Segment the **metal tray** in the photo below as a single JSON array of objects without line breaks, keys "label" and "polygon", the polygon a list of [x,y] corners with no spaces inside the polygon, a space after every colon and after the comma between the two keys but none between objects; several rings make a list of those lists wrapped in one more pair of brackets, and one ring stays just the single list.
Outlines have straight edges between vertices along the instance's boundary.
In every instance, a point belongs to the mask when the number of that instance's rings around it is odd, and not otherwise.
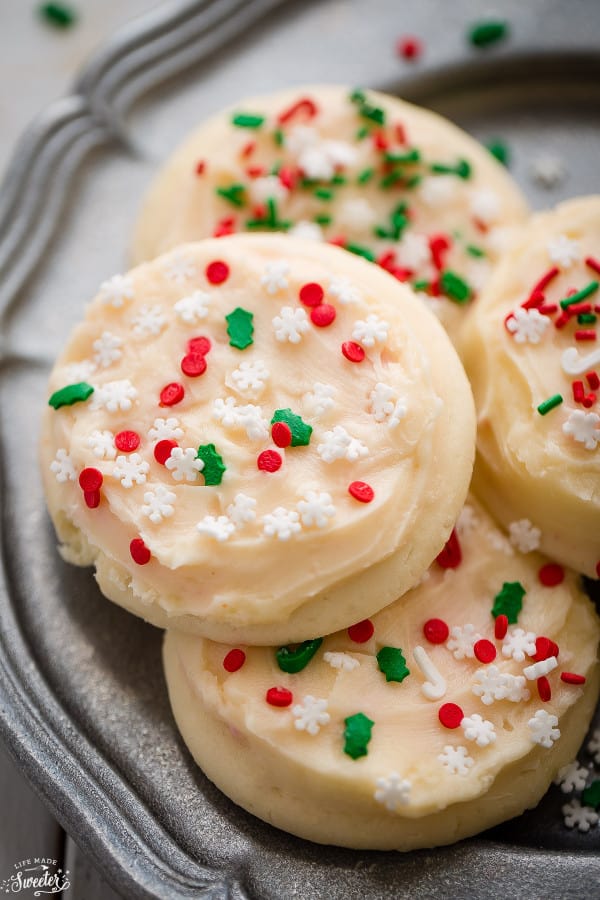
[{"label": "metal tray", "polygon": [[[516,897],[582,898],[600,895],[600,828],[585,835],[563,829],[559,811],[565,797],[554,787],[536,810],[483,836],[449,848],[409,854],[353,852],[306,843],[266,826],[232,804],[200,774],[178,737],[169,711],[160,663],[160,633],[103,600],[89,572],[62,564],[45,510],[37,467],[38,424],[51,362],[100,281],[125,267],[129,234],[141,196],[160,159],[206,114],[242,96],[311,80],[377,86],[439,110],[482,139],[501,136],[512,146],[513,170],[535,207],[598,189],[597,151],[600,120],[600,5],[594,0],[505,0],[494,7],[511,25],[511,37],[501,45],[478,52],[464,40],[475,6],[469,1],[334,0],[296,3],[279,0],[196,0],[168,4],[119,33],[89,64],[68,97],[52,105],[22,137],[0,193],[0,478],[2,567],[0,571],[0,730],[9,750],[58,819],[127,898],[302,898],[497,897],[499,890]],[[553,190],[544,190],[530,179],[531,160],[551,152],[566,161],[567,177]],[[394,55],[394,38],[407,31],[423,37],[426,52],[418,63],[404,63]]]}]

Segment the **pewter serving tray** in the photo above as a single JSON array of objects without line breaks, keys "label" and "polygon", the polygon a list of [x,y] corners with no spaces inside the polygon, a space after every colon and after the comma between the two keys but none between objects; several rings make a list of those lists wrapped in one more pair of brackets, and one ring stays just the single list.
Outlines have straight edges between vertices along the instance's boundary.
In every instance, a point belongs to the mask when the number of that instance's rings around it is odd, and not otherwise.
[{"label": "pewter serving tray", "polygon": [[[592,0],[506,0],[493,8],[511,23],[511,39],[484,52],[470,47],[464,37],[477,5],[464,0],[331,0],[295,3],[278,0],[197,0],[168,4],[119,33],[86,67],[69,97],[52,105],[21,139],[0,194],[0,466],[2,565],[0,573],[0,727],[10,752],[65,827],[126,898],[300,898],[497,897],[586,898],[600,895],[600,828],[586,835],[564,829],[560,808],[566,797],[554,787],[536,810],[478,838],[445,849],[407,854],[354,852],[308,844],[265,825],[231,803],[200,774],[178,737],[170,713],[160,665],[160,633],[101,598],[90,571],[71,568],[60,561],[44,504],[37,467],[38,420],[46,398],[45,383],[52,361],[101,281],[126,267],[126,248],[138,203],[159,162],[204,115],[242,97],[292,84],[327,81],[375,87],[394,92],[446,114],[481,139],[502,136],[512,148],[512,170],[536,208],[598,189],[598,140],[600,120],[600,4]],[[536,186],[530,178],[531,159],[551,153],[565,160],[568,177],[552,191]],[[393,54],[395,37],[407,32],[422,36],[426,52],[418,63],[404,63]]]}]

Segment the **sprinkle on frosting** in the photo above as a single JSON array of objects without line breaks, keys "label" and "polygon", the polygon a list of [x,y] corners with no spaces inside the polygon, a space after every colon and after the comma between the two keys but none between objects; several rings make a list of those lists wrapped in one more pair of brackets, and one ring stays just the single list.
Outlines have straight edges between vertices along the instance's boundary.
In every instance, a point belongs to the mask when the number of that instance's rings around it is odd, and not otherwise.
[{"label": "sprinkle on frosting", "polygon": [[380,648],[376,656],[379,669],[385,676],[387,682],[393,681],[401,683],[410,673],[405,658],[401,649],[388,646]]},{"label": "sprinkle on frosting", "polygon": [[469,756],[466,747],[462,746],[455,747],[451,745],[446,745],[438,758],[450,774],[464,776],[468,775],[469,770],[474,764],[473,758]]},{"label": "sprinkle on frosting", "polygon": [[492,614],[495,617],[501,614],[506,615],[510,624],[515,624],[522,607],[522,601],[525,594],[525,590],[519,582],[504,582],[503,586],[494,599]]},{"label": "sprinkle on frosting", "polygon": [[371,739],[372,733],[372,729],[375,723],[364,714],[360,712],[345,718],[344,743],[344,752],[353,759],[357,759],[368,754],[368,745]]},{"label": "sprinkle on frosting", "polygon": [[250,312],[240,307],[238,307],[224,317],[228,323],[227,330],[230,345],[239,349],[244,350],[253,343],[253,335],[254,331],[253,322],[253,313]]},{"label": "sprinkle on frosting", "polygon": [[48,402],[50,406],[57,410],[63,406],[72,405],[79,402],[84,402],[91,396],[94,391],[94,387],[84,382],[67,385],[67,386],[53,393],[50,397]]},{"label": "sprinkle on frosting", "polygon": [[200,470],[204,478],[204,482],[206,486],[211,486],[220,485],[227,467],[225,465],[222,457],[216,449],[213,443],[199,446],[197,453],[198,461],[202,463]]},{"label": "sprinkle on frosting", "polygon": [[295,720],[294,725],[297,730],[306,731],[308,734],[313,736],[319,733],[321,727],[327,725],[330,721],[330,715],[327,711],[328,703],[327,699],[316,698],[311,695],[306,695],[300,704],[296,704],[291,710]]},{"label": "sprinkle on frosting", "polygon": [[410,794],[412,787],[410,780],[401,778],[399,774],[395,772],[391,772],[387,777],[379,777],[376,781],[376,789],[374,794],[374,798],[377,802],[382,804],[391,812],[395,812],[399,806],[404,806],[410,804]]},{"label": "sprinkle on frosting", "polygon": [[549,750],[555,742],[560,738],[561,734],[558,724],[558,718],[542,709],[538,709],[532,718],[527,722],[531,733],[531,740],[535,743]]},{"label": "sprinkle on frosting", "polygon": [[323,638],[316,638],[311,640],[307,640],[296,646],[287,646],[281,647],[275,652],[277,663],[280,669],[288,673],[295,674],[303,670],[313,658],[323,642]]}]

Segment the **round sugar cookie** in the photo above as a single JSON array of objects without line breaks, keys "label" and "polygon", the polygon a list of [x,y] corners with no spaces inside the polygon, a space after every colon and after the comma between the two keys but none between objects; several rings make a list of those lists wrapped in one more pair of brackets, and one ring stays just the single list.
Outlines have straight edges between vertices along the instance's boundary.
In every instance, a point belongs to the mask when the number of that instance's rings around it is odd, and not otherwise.
[{"label": "round sugar cookie", "polygon": [[518,543],[543,552],[562,563],[593,578],[600,577],[600,363],[598,316],[600,312],[600,196],[567,201],[552,211],[535,215],[512,250],[498,267],[465,330],[464,357],[475,396],[478,416],[477,452],[473,489]]},{"label": "round sugar cookie", "polygon": [[549,564],[539,554],[522,555],[515,550],[474,502],[462,512],[453,539],[420,585],[373,617],[328,637],[278,649],[216,643],[168,630],[164,645],[165,672],[175,720],[189,749],[208,777],[239,805],[272,824],[309,840],[358,848],[409,850],[452,843],[517,815],[538,803],[561,767],[573,760],[589,725],[599,692],[597,653],[600,625],[592,605],[581,590],[576,575]]},{"label": "round sugar cookie", "polygon": [[344,86],[318,86],[290,89],[275,94],[248,99],[208,120],[181,145],[159,174],[149,192],[138,219],[133,242],[133,261],[147,260],[185,241],[249,230],[283,230],[290,234],[335,243],[380,264],[398,279],[412,284],[438,315],[455,342],[467,310],[489,276],[491,268],[506,243],[510,227],[523,221],[527,213],[526,203],[509,175],[487,150],[453,124],[434,113],[374,91],[354,91]]},{"label": "round sugar cookie", "polygon": [[242,235],[185,246],[104,284],[53,370],[43,430],[42,457],[49,507],[69,560],[95,565],[100,589],[111,599],[159,626],[171,625],[217,639],[264,643],[299,640],[337,629],[380,608],[414,585],[443,545],[466,495],[474,454],[474,411],[468,382],[455,351],[439,323],[410,292],[387,273],[338,249],[275,235]]}]

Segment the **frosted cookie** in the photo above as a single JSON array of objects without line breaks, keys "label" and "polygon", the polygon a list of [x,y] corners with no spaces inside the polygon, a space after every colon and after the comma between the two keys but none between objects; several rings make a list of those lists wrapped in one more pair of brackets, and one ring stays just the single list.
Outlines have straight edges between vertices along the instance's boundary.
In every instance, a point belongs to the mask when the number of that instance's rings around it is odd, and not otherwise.
[{"label": "frosted cookie", "polygon": [[355,91],[339,86],[318,86],[291,90],[247,100],[207,121],[183,143],[159,174],[142,207],[133,242],[134,261],[149,259],[184,241],[244,231],[285,230],[288,234],[333,242],[380,265],[402,281],[409,282],[432,307],[455,340],[471,302],[483,286],[507,238],[507,229],[523,221],[528,211],[522,196],[505,169],[477,142],[442,117],[381,93]]},{"label": "frosted cookie", "polygon": [[343,626],[373,612],[413,586],[443,545],[466,495],[474,452],[474,409],[464,370],[441,326],[408,289],[381,270],[334,247],[316,245],[278,235],[246,235],[186,246],[104,284],[53,370],[43,430],[43,463],[49,506],[68,559],[96,566],[98,583],[108,597],[155,624],[192,630],[217,639],[264,643],[302,639]]},{"label": "frosted cookie", "polygon": [[163,660],[173,712],[184,740],[207,776],[239,805],[276,826],[313,841],[360,848],[408,850],[451,843],[513,817],[539,801],[560,769],[573,759],[588,727],[600,689],[597,654],[600,626],[591,603],[580,590],[576,576],[536,555],[524,556],[515,551],[480,508],[470,504],[459,519],[457,533],[421,585],[377,615],[336,634],[280,649],[215,643],[180,633],[166,632]]},{"label": "frosted cookie", "polygon": [[474,392],[478,415],[478,450],[473,489],[516,540],[594,578],[600,576],[600,351],[598,347],[600,299],[600,196],[574,200],[560,205],[555,211],[535,215],[512,252],[500,264],[465,331],[465,359]]}]

